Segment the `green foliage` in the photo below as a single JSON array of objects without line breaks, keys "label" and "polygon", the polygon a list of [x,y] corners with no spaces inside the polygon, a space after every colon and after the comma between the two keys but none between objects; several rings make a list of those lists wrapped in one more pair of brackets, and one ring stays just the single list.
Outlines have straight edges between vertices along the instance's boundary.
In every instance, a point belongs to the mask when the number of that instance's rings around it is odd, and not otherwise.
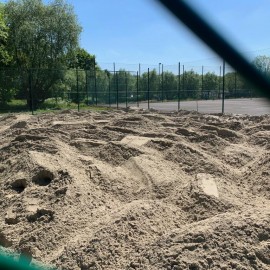
[{"label": "green foliage", "polygon": [[12,70],[7,68],[2,68],[0,71],[0,102],[1,106],[2,106],[8,102],[10,102],[16,95],[18,91],[16,86],[18,81],[19,74],[16,70]]},{"label": "green foliage", "polygon": [[8,89],[9,88],[2,88],[1,86],[0,93],[0,105],[6,104],[6,103],[11,101],[15,96],[16,94],[16,89],[12,88]]},{"label": "green foliage", "polygon": [[269,56],[261,55],[263,56],[258,56],[254,59],[253,64],[256,68],[266,75],[269,76],[270,74],[270,58]]},{"label": "green foliage", "polygon": [[8,52],[7,50],[7,46],[8,32],[8,28],[5,22],[4,6],[0,2],[0,65],[1,67],[5,67],[11,61],[11,57]]},{"label": "green foliage", "polygon": [[225,88],[227,92],[229,92],[230,95],[234,95],[233,94],[236,88],[235,85],[236,87],[237,77],[237,73],[235,72],[230,72],[225,75],[225,80],[226,86]]},{"label": "green foliage", "polygon": [[77,103],[82,101],[85,97],[86,92],[85,91],[85,72],[82,70],[73,69],[66,71],[65,76],[62,82],[61,83],[61,87],[65,95],[61,95],[62,91],[60,91],[60,95],[58,94],[57,96],[57,88],[55,89],[55,93],[57,97],[61,97],[65,98],[68,102],[73,102]]},{"label": "green foliage", "polygon": [[186,98],[190,98],[194,99],[198,97],[199,93],[198,92],[200,88],[200,75],[194,72],[194,70],[190,70],[192,71],[185,71],[183,75],[182,76],[183,81],[184,79],[184,84],[183,82],[184,87],[183,92],[184,90],[183,97]]},{"label": "green foliage", "polygon": [[207,72],[208,73],[204,74],[203,79],[203,90],[217,90],[219,87],[219,78],[215,73]]},{"label": "green foliage", "polygon": [[[78,23],[72,7],[63,0],[55,0],[46,5],[40,0],[10,0],[4,7],[7,23],[9,27],[9,35],[7,39],[7,45],[9,49],[9,53],[13,56],[13,66],[20,68],[23,72],[27,71],[29,74],[23,77],[20,89],[20,95],[26,97],[30,103],[30,98],[29,89],[32,88],[33,94],[34,104],[42,103],[45,99],[51,95],[51,91],[54,85],[64,78],[65,73],[64,71],[78,46],[78,41],[81,28]],[[29,75],[31,78],[31,86],[29,85]]]},{"label": "green foliage", "polygon": [[[106,85],[104,85],[103,89],[103,93],[102,95],[98,95],[99,97],[100,102],[101,100],[106,103],[116,103],[117,98],[117,94],[118,96],[119,102],[125,102],[127,96],[128,101],[133,101],[136,94],[136,88],[137,90],[136,83],[137,83],[136,76],[134,76],[129,72],[124,69],[121,69],[115,73],[111,73],[107,70],[103,71],[99,71],[104,75],[97,77],[100,78],[104,78],[105,81],[106,79]],[[100,81],[99,84],[101,84]],[[99,90],[99,88],[96,89]]]},{"label": "green foliage", "polygon": [[[251,90],[252,88],[249,82],[246,80],[236,72],[228,72],[225,76],[225,88],[226,96],[229,97],[237,98],[242,97],[247,97],[251,95]],[[252,90],[252,94],[253,96],[256,92],[254,90],[254,94]]]},{"label": "green foliage", "polygon": [[[98,70],[96,73],[96,86],[97,98],[100,103],[107,103],[108,101],[108,94],[109,80],[108,76],[105,71]],[[88,92],[92,91],[91,90],[91,88],[88,88]],[[96,98],[92,98],[93,101]]]},{"label": "green foliage", "polygon": [[[161,91],[160,78],[158,75],[156,69],[149,71],[149,99],[153,100],[154,99],[161,99],[162,94]],[[144,72],[141,77],[140,80],[140,100],[146,100],[148,97],[148,72]]]},{"label": "green foliage", "polygon": [[64,0],[55,0],[45,6],[41,0],[11,0],[5,5],[5,9],[9,31],[8,45],[16,63],[21,67],[29,69],[30,68],[57,68],[66,66],[68,58],[72,52],[74,52],[78,45],[78,40],[81,29],[77,22],[77,19],[71,6],[66,4]]},{"label": "green foliage", "polygon": [[12,88],[11,81],[15,79],[13,78],[8,78],[8,71],[3,70],[5,69],[10,62],[11,58],[7,50],[8,28],[5,22],[5,19],[4,8],[3,4],[0,4],[0,68],[2,69],[0,72],[0,102],[1,106],[2,106],[11,100],[15,96],[16,92],[16,91],[13,86]]},{"label": "green foliage", "polygon": [[79,48],[75,51],[75,58],[70,62],[69,67],[72,68],[76,68],[86,70],[94,70],[94,68],[97,68],[95,60],[95,56],[88,53],[85,49]]},{"label": "green foliage", "polygon": [[163,84],[164,98],[168,100],[176,99],[177,97],[177,77],[171,72],[164,72],[163,77]]},{"label": "green foliage", "polygon": [[200,79],[200,75],[196,73],[192,70],[191,71],[187,71],[184,73],[185,87],[186,90],[195,90],[193,91],[199,90]]}]

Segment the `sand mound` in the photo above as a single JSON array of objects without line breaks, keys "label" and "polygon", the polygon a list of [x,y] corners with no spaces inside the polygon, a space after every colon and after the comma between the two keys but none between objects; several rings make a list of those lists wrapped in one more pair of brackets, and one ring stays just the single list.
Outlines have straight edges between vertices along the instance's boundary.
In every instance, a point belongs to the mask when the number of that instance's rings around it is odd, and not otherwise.
[{"label": "sand mound", "polygon": [[208,115],[194,112],[162,113],[139,110],[120,110],[107,112],[83,112],[65,111],[58,113],[33,116],[20,114],[0,116],[0,249],[7,252],[16,251],[32,258],[32,263],[38,261],[68,270],[109,269],[270,269],[270,180],[270,159],[269,148],[270,116]]}]

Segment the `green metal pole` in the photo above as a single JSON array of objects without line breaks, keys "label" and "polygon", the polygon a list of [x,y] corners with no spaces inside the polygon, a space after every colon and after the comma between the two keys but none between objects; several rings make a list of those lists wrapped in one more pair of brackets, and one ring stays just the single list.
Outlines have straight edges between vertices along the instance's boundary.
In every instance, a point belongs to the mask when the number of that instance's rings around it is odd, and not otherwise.
[{"label": "green metal pole", "polygon": [[224,114],[224,107],[225,93],[225,60],[223,60],[223,81],[222,96],[222,114]]},{"label": "green metal pole", "polygon": [[179,61],[178,66],[178,112],[180,109],[180,91],[181,83],[180,79],[181,73],[181,65]]},{"label": "green metal pole", "polygon": [[32,69],[30,69],[29,72],[29,93],[30,103],[30,107],[32,115],[34,114],[33,101],[33,96],[32,81]]},{"label": "green metal pole", "polygon": [[139,107],[139,74],[137,70],[137,107]]},{"label": "green metal pole", "polygon": [[109,92],[109,107],[111,107],[111,85],[110,72],[108,75],[109,82],[109,86],[108,84],[109,90],[108,88]]},{"label": "green metal pole", "polygon": [[94,57],[94,82],[95,86],[94,84],[95,89],[95,93],[96,105],[96,107],[98,103],[97,94],[97,85],[96,70],[96,61]]},{"label": "green metal pole", "polygon": [[202,66],[202,81],[201,94],[201,100],[203,98],[204,84],[204,66]]},{"label": "green metal pole", "polygon": [[79,93],[79,84],[78,71],[78,67],[76,67],[76,81],[77,95],[77,99],[78,111],[79,113],[80,108]]},{"label": "green metal pole", "polygon": [[147,92],[148,106],[148,111],[150,108],[150,76],[149,67],[148,70],[148,78],[147,83],[148,81],[147,86]]},{"label": "green metal pole", "polygon": [[125,93],[126,105],[126,109],[128,106],[128,83],[127,78],[127,74],[125,71]]}]

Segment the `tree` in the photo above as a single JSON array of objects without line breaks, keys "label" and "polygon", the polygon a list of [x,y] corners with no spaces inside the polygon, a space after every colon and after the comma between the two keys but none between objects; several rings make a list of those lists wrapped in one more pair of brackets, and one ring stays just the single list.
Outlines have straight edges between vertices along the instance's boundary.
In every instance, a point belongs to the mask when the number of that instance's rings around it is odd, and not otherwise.
[{"label": "tree", "polygon": [[259,70],[263,73],[268,76],[270,75],[270,57],[264,55],[262,56],[257,56],[253,61],[253,65]]},{"label": "tree", "polygon": [[76,103],[80,102],[85,101],[88,99],[88,95],[86,87],[87,86],[86,81],[86,74],[84,70],[78,69],[69,69],[68,71],[67,69],[63,82],[63,89],[66,94],[67,94],[67,98],[71,103],[71,101]]},{"label": "tree", "polygon": [[178,98],[177,97],[178,92],[177,89],[177,82],[176,77],[172,72],[166,71],[163,75],[163,85],[164,97],[166,100],[170,100]]},{"label": "tree", "polygon": [[236,93],[237,81],[237,73],[235,72],[229,72],[225,74],[225,91],[226,91],[228,96],[231,97],[235,97]]},{"label": "tree", "polygon": [[92,55],[88,53],[85,49],[81,48],[77,48],[76,50],[72,52],[73,56],[74,57],[70,59],[70,63],[68,65],[69,68],[76,68],[86,70],[94,70],[94,66],[96,69],[100,67],[98,67],[95,59],[95,55]]},{"label": "tree", "polygon": [[[29,71],[28,76],[24,76],[21,91],[27,99],[29,103],[29,89],[32,88],[33,92],[32,97],[35,103],[39,102],[43,102],[46,98],[50,97],[50,91],[55,83],[63,78],[65,72],[63,71],[74,57],[75,50],[78,46],[79,35],[82,30],[78,23],[72,7],[63,0],[55,0],[47,5],[43,4],[42,0],[10,0],[5,6],[5,11],[9,28],[9,35],[7,40],[9,51],[14,60],[14,66],[24,71]],[[28,84],[31,79],[31,86]]]},{"label": "tree", "polygon": [[206,72],[208,73],[204,74],[203,79],[203,86],[204,90],[217,90],[219,86],[219,77],[213,72]]},{"label": "tree", "polygon": [[11,59],[11,57],[8,52],[7,50],[7,46],[8,32],[8,27],[5,22],[4,15],[4,8],[3,4],[0,3],[0,65],[1,67],[6,66],[10,63]]},{"label": "tree", "polygon": [[148,98],[148,88],[149,90],[149,99],[160,99],[161,95],[162,95],[160,91],[159,90],[159,78],[155,69],[150,71],[149,72],[149,85],[148,82],[148,72],[145,72],[141,75],[139,84],[140,84],[139,100],[147,100]]},{"label": "tree", "polygon": [[14,78],[11,76],[10,72],[7,68],[10,63],[12,59],[7,50],[8,28],[8,27],[5,22],[4,6],[0,2],[0,69],[1,67],[0,74],[0,104],[3,105],[10,101],[14,96],[16,93],[16,91],[13,85]]},{"label": "tree", "polygon": [[211,94],[212,98],[219,96],[217,95],[219,88],[219,77],[213,72],[207,72],[203,77],[203,89],[202,98],[206,98],[209,99]]},{"label": "tree", "polygon": [[184,98],[197,98],[200,85],[200,75],[194,72],[194,70],[190,70],[192,71],[185,71],[183,75],[182,76],[184,80],[184,90],[183,88],[184,93],[183,94]]},{"label": "tree", "polygon": [[16,77],[19,77],[19,74],[15,74],[18,76],[13,76],[15,75],[14,72],[7,68],[2,68],[0,71],[0,105],[4,105],[13,99],[17,92],[15,87],[14,87],[16,83]]},{"label": "tree", "polygon": [[159,77],[157,73],[156,69],[155,69],[149,72],[149,91],[150,89],[149,98],[152,100],[159,99],[160,95],[159,86]]},{"label": "tree", "polygon": [[[69,68],[73,68],[80,69],[80,72],[77,71],[76,74],[81,74],[84,69],[85,74],[83,79],[85,82],[86,87],[85,88],[85,95],[81,95],[81,97],[85,96],[86,98],[86,103],[89,104],[90,102],[89,98],[91,93],[91,102],[94,102],[95,98],[99,98],[95,96],[98,92],[100,87],[101,80],[100,77],[102,77],[102,72],[100,68],[97,64],[95,58],[95,56],[88,53],[85,49],[81,48],[77,48],[75,52],[74,53],[73,58],[71,58],[68,66]],[[102,83],[106,83],[103,79]]]}]

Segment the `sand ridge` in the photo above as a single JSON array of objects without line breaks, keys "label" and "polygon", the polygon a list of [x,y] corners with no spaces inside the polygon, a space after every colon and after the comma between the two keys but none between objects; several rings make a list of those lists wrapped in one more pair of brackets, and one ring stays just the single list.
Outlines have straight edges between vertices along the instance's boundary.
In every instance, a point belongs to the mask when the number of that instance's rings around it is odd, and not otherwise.
[{"label": "sand ridge", "polygon": [[37,115],[12,114],[0,116],[0,249],[6,252],[16,251],[32,257],[32,264],[38,261],[66,270],[113,269],[270,269],[270,163],[269,142],[270,116],[226,115],[212,115],[183,111],[172,113],[129,109],[95,112],[84,112],[66,111]]}]

